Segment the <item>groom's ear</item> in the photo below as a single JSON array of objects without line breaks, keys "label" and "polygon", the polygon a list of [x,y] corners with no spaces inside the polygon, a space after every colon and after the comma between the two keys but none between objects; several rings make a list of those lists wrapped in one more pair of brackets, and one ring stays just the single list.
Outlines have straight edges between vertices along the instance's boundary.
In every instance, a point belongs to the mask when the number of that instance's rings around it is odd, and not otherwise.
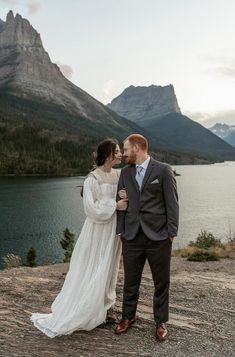
[{"label": "groom's ear", "polygon": [[138,144],[134,144],[133,147],[136,151],[139,151],[140,148]]}]

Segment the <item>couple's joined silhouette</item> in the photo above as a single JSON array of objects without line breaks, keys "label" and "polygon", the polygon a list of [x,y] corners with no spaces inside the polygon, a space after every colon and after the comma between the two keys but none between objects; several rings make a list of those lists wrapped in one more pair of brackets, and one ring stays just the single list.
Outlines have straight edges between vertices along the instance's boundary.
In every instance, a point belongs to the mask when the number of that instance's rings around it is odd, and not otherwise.
[{"label": "couple's joined silhouette", "polygon": [[84,181],[83,192],[83,202],[86,219],[73,251],[68,271],[62,288],[52,304],[50,314],[33,313],[31,319],[35,326],[49,337],[70,334],[76,330],[91,330],[106,321],[108,310],[115,305],[116,295],[116,287],[121,251],[123,252],[124,274],[123,303],[122,318],[114,331],[119,334],[127,331],[134,322],[138,300],[139,288],[142,272],[146,259],[148,260],[152,273],[155,288],[153,309],[156,326],[156,337],[162,340],[166,338],[167,334],[166,323],[168,318],[170,267],[170,261],[172,241],[177,234],[178,224],[178,202],[175,178],[171,168],[167,165],[152,159],[148,154],[148,142],[142,135],[132,134],[124,140],[124,156],[128,165],[122,170],[114,169],[113,166],[121,163],[122,156],[118,143],[115,139],[107,139],[101,142],[97,148],[96,160],[97,168],[90,172]]}]

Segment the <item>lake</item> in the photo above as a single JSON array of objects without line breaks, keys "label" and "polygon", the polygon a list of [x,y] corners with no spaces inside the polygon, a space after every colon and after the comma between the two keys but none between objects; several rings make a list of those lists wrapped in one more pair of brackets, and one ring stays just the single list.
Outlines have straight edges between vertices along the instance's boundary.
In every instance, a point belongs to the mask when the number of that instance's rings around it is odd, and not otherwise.
[{"label": "lake", "polygon": [[[85,218],[79,186],[83,183],[84,177],[63,178],[29,177],[0,177],[0,266],[2,266],[2,257],[9,253],[13,253],[20,256],[25,260],[29,248],[33,246],[37,253],[37,263],[42,264],[52,262],[58,262],[63,260],[63,252],[59,242],[63,237],[63,232],[66,227],[78,237]],[[235,163],[214,164],[216,165],[173,166],[180,175],[176,177],[178,187],[180,206],[180,226],[178,238],[174,243],[174,248],[186,246],[191,240],[195,240],[201,230],[207,230],[225,242],[230,230],[235,231]]]}]

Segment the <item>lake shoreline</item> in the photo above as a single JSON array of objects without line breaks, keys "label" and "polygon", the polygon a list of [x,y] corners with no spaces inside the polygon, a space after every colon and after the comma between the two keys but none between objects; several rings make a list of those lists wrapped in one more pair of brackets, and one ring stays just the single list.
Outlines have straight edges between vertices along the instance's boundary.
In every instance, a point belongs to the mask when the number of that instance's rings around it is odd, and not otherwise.
[{"label": "lake shoreline", "polygon": [[6,177],[6,178],[10,177],[14,177],[19,178],[24,177],[28,178],[27,177],[31,178],[36,177],[40,177],[57,178],[62,178],[69,177],[67,178],[81,177],[85,177],[84,175],[80,174],[70,174],[72,175],[64,174],[57,175],[41,174],[24,174],[20,175],[12,174],[8,174],[4,175],[0,174],[0,178],[2,177]]},{"label": "lake shoreline", "polygon": [[[74,177],[84,177],[88,174],[82,173],[70,173],[50,174],[46,173],[34,174],[27,174],[21,173],[23,174],[0,174],[0,178],[3,177],[28,177],[47,177],[55,178]],[[176,166],[202,166],[218,164],[222,164],[228,162],[235,162],[235,161],[219,161],[217,162],[195,163],[175,164],[168,164],[172,167]],[[125,167],[125,164],[122,166]],[[121,168],[119,167],[118,167],[119,169]]]},{"label": "lake shoreline", "polygon": [[[21,256],[24,263],[28,252],[32,246],[36,251],[38,264],[43,264],[49,262],[60,262],[64,259],[59,241],[63,238],[63,231],[67,228],[78,237],[85,220],[85,215],[83,207],[83,201],[80,195],[80,188],[83,184],[85,176],[66,177],[55,177],[47,176],[22,176],[0,177],[0,215],[1,219],[0,232],[0,258],[10,253]],[[178,238],[174,243],[173,249],[182,248],[188,245],[190,241],[195,241],[202,230],[210,232],[223,243],[227,241],[227,237],[231,231],[235,233],[234,213],[235,205],[235,165],[227,163],[222,165],[172,166],[180,176],[176,176],[180,206],[180,220]]]}]

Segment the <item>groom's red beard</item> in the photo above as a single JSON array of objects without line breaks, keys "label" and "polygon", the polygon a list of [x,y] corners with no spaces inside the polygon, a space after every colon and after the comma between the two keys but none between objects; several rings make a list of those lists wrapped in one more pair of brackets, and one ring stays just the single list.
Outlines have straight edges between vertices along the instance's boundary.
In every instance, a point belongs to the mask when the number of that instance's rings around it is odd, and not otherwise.
[{"label": "groom's red beard", "polygon": [[129,156],[125,155],[123,155],[123,157],[128,164],[134,164],[136,163],[137,155],[133,152],[131,152]]}]

